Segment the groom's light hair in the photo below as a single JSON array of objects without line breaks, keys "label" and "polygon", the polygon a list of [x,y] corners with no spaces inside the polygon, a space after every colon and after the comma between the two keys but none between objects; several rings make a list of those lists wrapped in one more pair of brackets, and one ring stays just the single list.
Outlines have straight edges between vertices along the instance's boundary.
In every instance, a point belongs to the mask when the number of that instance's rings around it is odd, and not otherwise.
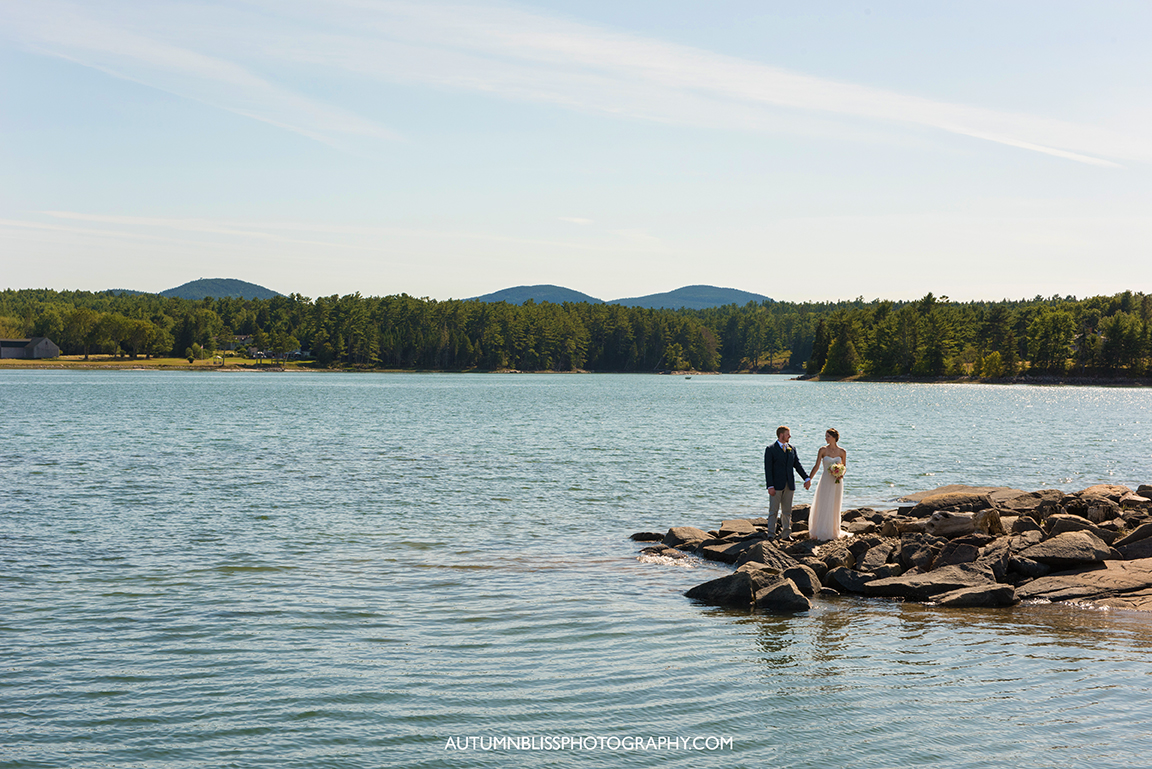
[{"label": "groom's light hair", "polygon": [[776,431],[777,439],[786,431],[790,432],[790,428],[782,425],[777,428]]}]

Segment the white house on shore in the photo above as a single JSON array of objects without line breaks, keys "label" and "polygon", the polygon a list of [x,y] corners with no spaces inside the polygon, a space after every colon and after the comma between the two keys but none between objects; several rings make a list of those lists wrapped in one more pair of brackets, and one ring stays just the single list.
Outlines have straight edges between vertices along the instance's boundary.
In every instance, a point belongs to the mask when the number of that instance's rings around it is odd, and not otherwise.
[{"label": "white house on shore", "polygon": [[35,359],[52,358],[60,356],[60,348],[45,336],[28,339],[0,339],[0,358]]}]

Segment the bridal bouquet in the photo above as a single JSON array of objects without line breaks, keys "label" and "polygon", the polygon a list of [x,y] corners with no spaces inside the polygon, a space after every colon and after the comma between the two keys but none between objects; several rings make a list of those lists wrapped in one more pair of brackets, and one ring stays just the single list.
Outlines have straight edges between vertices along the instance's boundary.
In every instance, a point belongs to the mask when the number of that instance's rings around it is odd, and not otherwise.
[{"label": "bridal bouquet", "polygon": [[842,463],[837,463],[830,466],[829,471],[835,479],[835,483],[839,484],[846,471],[846,466]]}]

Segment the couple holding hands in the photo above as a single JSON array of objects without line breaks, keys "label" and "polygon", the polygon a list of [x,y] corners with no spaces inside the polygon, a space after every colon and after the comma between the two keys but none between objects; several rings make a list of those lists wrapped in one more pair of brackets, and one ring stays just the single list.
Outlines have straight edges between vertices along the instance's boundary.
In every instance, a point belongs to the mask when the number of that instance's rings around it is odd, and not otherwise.
[{"label": "couple holding hands", "polygon": [[775,537],[777,518],[781,518],[781,536],[785,539],[791,538],[791,507],[796,481],[794,473],[798,472],[804,479],[804,489],[810,488],[813,477],[820,468],[825,471],[819,481],[809,516],[808,538],[821,541],[836,539],[844,535],[840,528],[840,520],[843,491],[842,479],[846,469],[846,451],[838,445],[839,433],[831,428],[825,432],[826,445],[819,450],[816,462],[810,472],[806,472],[790,442],[790,429],[781,425],[776,432],[777,440],[765,449],[764,464],[767,489],[770,496],[769,531]]}]

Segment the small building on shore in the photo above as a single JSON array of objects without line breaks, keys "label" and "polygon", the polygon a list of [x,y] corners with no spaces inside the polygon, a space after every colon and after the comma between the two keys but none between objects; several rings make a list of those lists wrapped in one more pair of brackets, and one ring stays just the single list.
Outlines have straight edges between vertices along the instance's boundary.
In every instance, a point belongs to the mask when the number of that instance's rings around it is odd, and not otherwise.
[{"label": "small building on shore", "polygon": [[54,358],[59,356],[61,352],[59,347],[49,339],[45,337],[37,337],[29,339],[0,339],[0,358],[7,359],[35,359]]}]

